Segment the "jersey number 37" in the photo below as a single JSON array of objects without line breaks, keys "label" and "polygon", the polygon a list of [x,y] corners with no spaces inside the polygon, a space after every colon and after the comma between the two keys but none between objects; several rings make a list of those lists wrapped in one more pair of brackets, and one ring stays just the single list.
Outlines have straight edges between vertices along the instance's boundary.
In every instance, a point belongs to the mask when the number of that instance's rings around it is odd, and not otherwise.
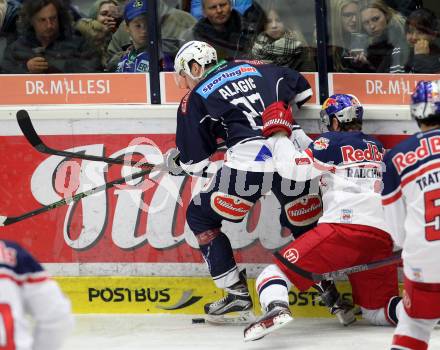
[{"label": "jersey number 37", "polygon": [[241,105],[242,109],[243,109],[243,113],[247,118],[253,130],[262,129],[262,125],[258,126],[255,120],[255,118],[261,117],[265,107],[262,97],[259,93],[255,93],[248,96],[243,96],[232,100],[229,102],[237,106]]}]

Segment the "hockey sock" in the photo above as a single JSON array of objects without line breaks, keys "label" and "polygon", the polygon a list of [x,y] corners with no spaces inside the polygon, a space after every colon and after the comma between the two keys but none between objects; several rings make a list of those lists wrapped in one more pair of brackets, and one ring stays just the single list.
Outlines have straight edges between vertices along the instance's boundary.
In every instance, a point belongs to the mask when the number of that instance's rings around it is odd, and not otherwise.
[{"label": "hockey sock", "polygon": [[[239,276],[230,241],[228,237],[218,229],[216,231],[212,230],[203,232],[197,236],[199,243],[200,249],[205,260],[207,262],[210,273],[217,287],[222,288],[228,287],[239,281]],[[205,238],[209,235],[209,239]]]}]

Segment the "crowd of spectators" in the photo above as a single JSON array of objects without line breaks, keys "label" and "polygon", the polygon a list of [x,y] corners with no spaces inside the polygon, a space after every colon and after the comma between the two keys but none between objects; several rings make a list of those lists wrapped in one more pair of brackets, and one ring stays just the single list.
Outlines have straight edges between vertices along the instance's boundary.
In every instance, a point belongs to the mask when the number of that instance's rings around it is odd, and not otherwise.
[{"label": "crowd of spectators", "polygon": [[[147,0],[98,0],[91,2],[89,8],[80,10],[69,0],[0,0],[0,72],[4,74],[31,73],[118,72],[149,72],[148,33],[148,11]],[[275,0],[190,0],[180,1],[158,0],[158,23],[161,38],[159,48],[160,71],[173,71],[173,59],[180,46],[190,40],[203,40],[214,46],[220,59],[256,59],[296,69],[303,72],[316,71],[319,63],[324,58],[317,56],[315,16],[312,9],[305,15],[303,1]],[[328,54],[326,58],[329,71],[338,72],[383,73],[440,73],[440,34],[437,16],[433,10],[440,10],[424,8],[422,0],[326,0],[327,10]]]}]

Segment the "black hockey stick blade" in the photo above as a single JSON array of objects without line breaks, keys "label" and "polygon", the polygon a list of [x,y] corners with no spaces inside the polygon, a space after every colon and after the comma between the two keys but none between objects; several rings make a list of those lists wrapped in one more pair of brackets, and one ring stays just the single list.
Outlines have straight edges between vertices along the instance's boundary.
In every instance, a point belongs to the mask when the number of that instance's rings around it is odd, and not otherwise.
[{"label": "black hockey stick blade", "polygon": [[334,271],[324,273],[320,274],[312,272],[305,270],[298,266],[292,263],[285,258],[278,252],[274,253],[275,257],[286,267],[292,271],[303,277],[316,282],[332,279],[338,279],[350,274],[375,269],[377,268],[394,264],[398,264],[401,260],[401,255],[402,251],[400,250],[395,252],[387,258],[382,259],[368,263],[357,265],[350,267]]},{"label": "black hockey stick blade", "polygon": [[25,110],[19,110],[16,115],[18,124],[25,137],[32,146],[39,152],[52,155],[63,156],[63,157],[80,159],[103,162],[111,164],[127,165],[142,168],[148,167],[150,168],[155,166],[154,164],[143,162],[139,162],[128,160],[121,158],[113,158],[90,155],[88,155],[81,153],[58,150],[48,147],[42,140],[37,133],[33,125],[28,112]]},{"label": "black hockey stick blade", "polygon": [[28,218],[51,210],[62,206],[70,203],[78,201],[83,198],[108,189],[116,185],[124,183],[130,180],[145,176],[154,170],[159,170],[157,169],[148,169],[133,174],[129,176],[119,178],[99,186],[93,188],[83,192],[78,193],[68,198],[64,198],[58,201],[41,207],[37,209],[32,210],[28,212],[18,216],[0,216],[0,226],[5,226],[16,223]]},{"label": "black hockey stick blade", "polygon": [[45,153],[47,153],[43,151],[47,148],[41,139],[36,132],[33,126],[29,115],[27,111],[23,110],[19,110],[16,115],[17,121],[21,130],[23,134],[31,145],[38,150]]}]

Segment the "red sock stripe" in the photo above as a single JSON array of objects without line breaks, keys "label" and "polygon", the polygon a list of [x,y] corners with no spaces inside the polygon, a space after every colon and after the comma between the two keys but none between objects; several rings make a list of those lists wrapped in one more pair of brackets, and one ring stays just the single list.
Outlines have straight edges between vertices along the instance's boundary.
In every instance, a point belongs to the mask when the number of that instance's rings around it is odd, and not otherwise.
[{"label": "red sock stripe", "polygon": [[218,236],[222,233],[221,232],[220,229],[216,228],[217,229],[213,229],[209,230],[196,234],[197,242],[198,240],[199,245],[204,245],[208,244]]},{"label": "red sock stripe", "polygon": [[393,340],[393,345],[402,346],[410,350],[427,350],[429,345],[425,342],[421,340],[407,336],[403,335],[394,335]]}]

